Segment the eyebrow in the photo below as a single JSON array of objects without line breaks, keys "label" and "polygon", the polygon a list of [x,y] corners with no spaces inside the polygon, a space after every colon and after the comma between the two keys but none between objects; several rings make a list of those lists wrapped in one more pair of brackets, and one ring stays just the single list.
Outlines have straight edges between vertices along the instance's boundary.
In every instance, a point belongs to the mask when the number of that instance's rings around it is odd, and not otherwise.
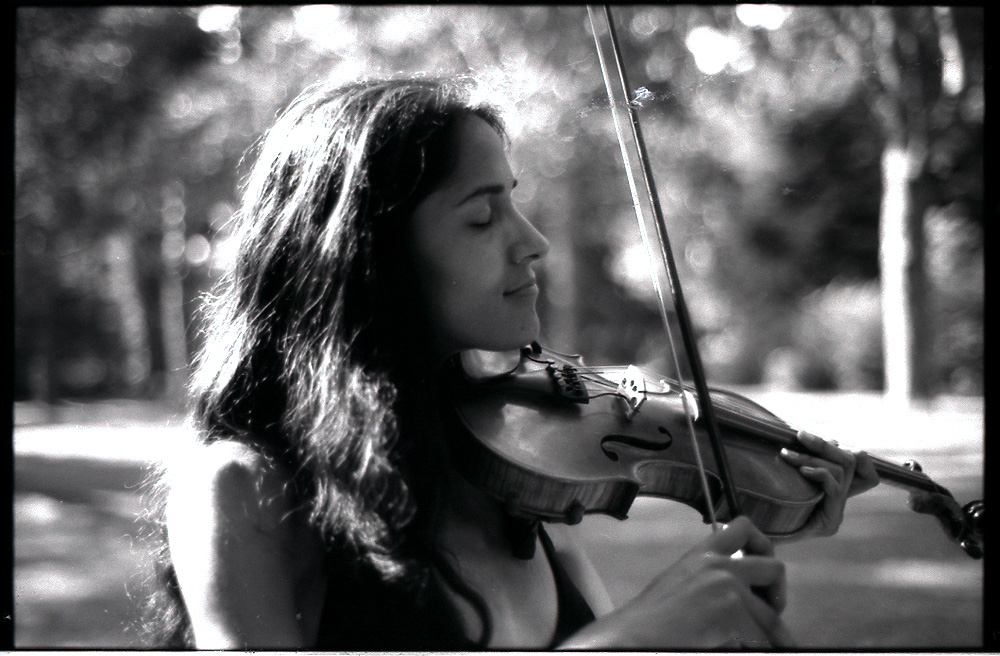
[{"label": "eyebrow", "polygon": [[[506,189],[505,185],[497,183],[498,184],[488,184],[478,187],[461,199],[457,204],[457,207],[473,199],[483,195],[490,195],[503,193]],[[510,189],[513,189],[517,187],[518,183],[517,179],[513,179]]]}]

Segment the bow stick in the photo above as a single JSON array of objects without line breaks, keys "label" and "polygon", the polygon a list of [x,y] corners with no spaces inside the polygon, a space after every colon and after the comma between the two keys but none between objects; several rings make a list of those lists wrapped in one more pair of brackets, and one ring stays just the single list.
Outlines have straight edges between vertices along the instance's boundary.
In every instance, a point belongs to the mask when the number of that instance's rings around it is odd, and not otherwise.
[{"label": "bow stick", "polygon": [[[730,475],[728,463],[713,410],[708,388],[690,317],[681,286],[638,118],[634,109],[637,102],[629,97],[629,85],[609,5],[604,5],[599,9],[592,6],[587,7],[613,119],[640,230],[651,265],[658,254],[667,276],[674,302],[674,306],[697,397],[699,416],[704,422],[731,517],[741,514]],[[664,299],[654,266],[651,275],[665,329],[679,379],[680,370]],[[714,527],[716,523],[714,505],[703,467],[699,466],[709,516]],[[685,397],[684,405],[694,449],[700,465],[701,459],[690,410]],[[658,237],[656,249],[646,229],[647,218],[642,209],[645,203]],[[608,38],[608,45],[602,44],[598,24],[602,18]],[[640,196],[636,179],[636,170],[642,183],[645,199]],[[609,66],[608,59],[614,60],[614,68]],[[612,82],[613,74],[617,85]],[[605,48],[610,56],[606,57]]]}]

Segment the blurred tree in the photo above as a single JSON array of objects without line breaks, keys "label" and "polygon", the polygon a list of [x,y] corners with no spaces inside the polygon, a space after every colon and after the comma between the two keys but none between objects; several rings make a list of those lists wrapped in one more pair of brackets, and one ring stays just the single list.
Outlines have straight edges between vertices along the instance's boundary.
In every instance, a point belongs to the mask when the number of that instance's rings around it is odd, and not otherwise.
[{"label": "blurred tree", "polygon": [[[199,28],[197,12],[183,9],[107,7],[103,8],[23,8],[18,11],[16,122],[17,293],[19,393],[43,398],[96,389],[134,394],[162,389],[178,393],[188,363],[186,291],[182,283],[191,254],[185,250],[191,237],[206,232],[207,221],[200,210],[205,198],[231,199],[237,162],[257,125],[247,127],[225,97],[240,98],[241,87],[206,69],[230,55],[226,36]],[[110,300],[120,348],[84,354],[84,340],[67,340],[60,358],[54,342],[57,329],[73,319],[52,300],[61,288],[65,293]],[[104,362],[84,386],[59,378],[77,362]],[[84,257],[100,251],[104,258]],[[108,266],[103,274],[95,262]]]},{"label": "blurred tree", "polygon": [[[644,116],[667,215],[675,221],[674,245],[681,255],[682,276],[697,293],[688,294],[701,327],[709,369],[747,383],[759,376],[760,355],[798,338],[791,312],[814,290],[837,281],[862,281],[882,275],[886,292],[905,288],[886,279],[886,259],[880,267],[877,246],[891,250],[889,210],[907,208],[910,221],[908,285],[919,293],[922,265],[921,240],[927,210],[948,206],[952,217],[968,211],[966,221],[981,222],[982,84],[981,9],[738,6],[615,8],[621,24],[628,27],[627,61],[632,62],[632,82]],[[910,322],[909,328],[886,323],[887,342],[910,344],[909,353],[929,358],[930,348],[912,345],[915,326],[929,330],[935,321]],[[910,162],[905,187],[883,178],[897,144],[905,144]],[[908,310],[928,312],[932,300],[917,293],[908,296]],[[924,374],[919,383],[927,391],[932,381]]]},{"label": "blurred tree", "polygon": [[[927,285],[925,223],[930,210],[960,200],[980,205],[973,180],[981,175],[982,97],[982,9],[973,7],[935,7],[905,8],[873,7],[864,12],[829,11],[851,56],[866,63],[863,76],[886,143],[882,156],[881,262],[887,395],[905,402],[912,396],[924,399],[931,394],[932,338]],[[976,207],[970,207],[972,217],[982,216]]]},{"label": "blurred tree", "polygon": [[[58,330],[72,320],[72,305],[57,306],[53,300],[62,292],[99,299],[102,278],[94,264],[100,260],[89,256],[106,243],[107,262],[112,270],[110,297],[117,301],[124,350],[129,354],[117,379],[128,390],[135,392],[148,376],[151,359],[145,302],[139,299],[133,253],[136,236],[150,229],[142,186],[140,159],[160,156],[149,148],[151,129],[149,117],[172,74],[183,73],[198,61],[204,48],[197,32],[185,31],[183,12],[139,13],[129,22],[114,10],[24,8],[18,11],[16,122],[16,229],[19,261],[23,261],[18,283],[31,286],[36,272],[42,277],[33,294],[18,288],[16,313],[27,322],[23,334],[38,335],[37,351],[29,343],[25,356],[34,371],[28,378],[37,388],[34,395],[51,399],[60,372],[71,371],[85,353],[69,353],[62,362],[54,361],[58,350],[53,343]],[[154,39],[162,51],[143,47],[145,39]]]},{"label": "blurred tree", "polygon": [[[825,75],[831,64],[815,51],[823,39],[809,20],[790,28],[793,47],[772,48],[769,30],[743,24],[732,6],[616,7],[617,21],[627,28],[624,48],[674,246],[710,373],[718,380],[747,383],[760,380],[763,355],[795,338],[789,314],[803,296],[839,274],[874,275],[878,209],[877,145],[878,135],[863,104],[849,75]],[[650,298],[649,284],[639,280],[637,263],[645,257],[633,236],[622,241],[613,265],[640,296]],[[613,222],[622,233],[632,218]],[[818,92],[821,76],[826,88]]]},{"label": "blurred tree", "polygon": [[[233,210],[248,147],[293,95],[312,81],[394,73],[473,73],[490,83],[491,100],[508,110],[522,208],[552,240],[540,305],[550,342],[586,353],[591,360],[641,361],[662,351],[658,313],[648,302],[633,220],[584,8],[556,6],[224,6],[182,7],[21,8],[17,13],[16,178],[16,356],[19,393],[52,397],[85,386],[110,392],[175,389],[199,337],[192,307],[227,259],[227,221]],[[801,331],[793,315],[811,292],[846,278],[818,307],[849,297],[850,281],[876,277],[881,151],[888,140],[874,89],[861,83],[875,74],[866,24],[875,25],[871,8],[653,5],[617,7],[631,78],[640,86],[644,125],[683,277],[713,375],[720,380],[753,382],[768,351],[794,343]],[[973,39],[975,12],[948,13],[965,55],[965,90],[926,116],[936,127],[925,166],[936,175],[934,245],[963,234],[964,253],[981,249],[981,235],[954,227],[966,215],[980,213],[982,102],[981,47]],[[954,284],[959,250],[940,251],[932,283],[947,296],[940,332],[956,336],[947,357],[975,359],[974,288]],[[940,376],[975,378],[975,367],[939,364]],[[60,325],[91,335],[72,345]],[[747,7],[782,20],[750,20]],[[954,40],[941,36],[939,49],[953,53]],[[926,28],[904,23],[899,36],[917,30]]]}]

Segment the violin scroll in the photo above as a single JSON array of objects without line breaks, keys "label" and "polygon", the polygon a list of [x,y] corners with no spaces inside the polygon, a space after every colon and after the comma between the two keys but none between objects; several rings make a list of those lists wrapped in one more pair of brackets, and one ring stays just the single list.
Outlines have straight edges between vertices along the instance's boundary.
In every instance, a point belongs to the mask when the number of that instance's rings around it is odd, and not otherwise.
[{"label": "violin scroll", "polygon": [[[972,501],[961,507],[950,492],[941,486],[934,485],[933,487],[912,487],[909,502],[910,508],[916,512],[936,517],[947,535],[963,549],[971,558],[980,559],[984,556],[983,535],[985,525],[983,521],[985,505],[983,500]],[[914,460],[908,460],[899,468],[918,474],[922,473],[922,467]]]},{"label": "violin scroll", "polygon": [[983,537],[984,501],[980,500],[970,502],[960,507],[957,501],[949,495],[934,492],[916,491],[911,494],[909,504],[911,509],[918,513],[931,515],[937,518],[946,534],[955,542],[973,559],[982,559],[984,554]]}]

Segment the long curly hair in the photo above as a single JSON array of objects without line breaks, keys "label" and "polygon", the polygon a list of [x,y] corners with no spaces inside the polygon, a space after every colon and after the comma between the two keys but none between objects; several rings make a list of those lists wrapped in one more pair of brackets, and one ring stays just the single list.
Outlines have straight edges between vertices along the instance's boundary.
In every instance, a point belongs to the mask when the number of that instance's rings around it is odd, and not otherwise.
[{"label": "long curly hair", "polygon": [[[322,539],[386,581],[418,584],[427,578],[426,550],[431,548],[436,509],[444,493],[440,466],[446,450],[436,409],[437,370],[426,349],[429,328],[410,253],[410,218],[419,202],[439,185],[455,165],[458,121],[471,114],[484,120],[506,138],[498,111],[472,100],[475,83],[462,79],[405,78],[311,87],[290,105],[259,143],[257,161],[246,181],[242,204],[233,221],[239,256],[205,307],[206,336],[192,382],[193,422],[202,441],[233,440],[243,442],[294,473],[289,489]],[[146,626],[162,646],[191,646],[192,636],[163,539],[159,551],[161,585]]]}]

